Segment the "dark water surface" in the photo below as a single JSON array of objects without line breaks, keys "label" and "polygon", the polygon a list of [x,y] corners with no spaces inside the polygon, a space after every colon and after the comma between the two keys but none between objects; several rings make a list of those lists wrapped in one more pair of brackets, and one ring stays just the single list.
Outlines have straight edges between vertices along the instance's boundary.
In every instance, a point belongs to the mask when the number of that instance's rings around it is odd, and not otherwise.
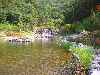
[{"label": "dark water surface", "polygon": [[33,42],[35,43],[9,43],[0,41],[0,75],[61,75],[57,72],[60,70],[61,66],[65,64],[67,60],[71,60],[71,55],[70,53],[66,53],[64,49],[62,49],[56,45],[54,41],[47,41],[49,42],[45,41],[44,42],[40,40],[38,41]]}]

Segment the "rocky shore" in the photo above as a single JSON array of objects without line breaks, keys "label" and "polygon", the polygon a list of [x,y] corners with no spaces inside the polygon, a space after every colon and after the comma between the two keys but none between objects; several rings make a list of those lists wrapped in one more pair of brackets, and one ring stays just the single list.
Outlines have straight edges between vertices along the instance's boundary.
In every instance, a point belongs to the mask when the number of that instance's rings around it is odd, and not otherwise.
[{"label": "rocky shore", "polygon": [[42,40],[48,40],[54,38],[55,34],[56,33],[49,29],[41,29],[39,30],[34,30],[31,32],[29,33],[31,34],[25,34],[27,33],[22,34],[21,32],[17,33],[12,32],[8,33],[3,32],[0,34],[0,38],[5,41],[12,42],[34,42],[34,40],[36,40],[37,38],[37,40],[41,39]]},{"label": "rocky shore", "polygon": [[100,49],[96,49],[96,53],[94,57],[94,59],[91,64],[89,70],[90,68],[89,72],[89,75],[100,75]]}]

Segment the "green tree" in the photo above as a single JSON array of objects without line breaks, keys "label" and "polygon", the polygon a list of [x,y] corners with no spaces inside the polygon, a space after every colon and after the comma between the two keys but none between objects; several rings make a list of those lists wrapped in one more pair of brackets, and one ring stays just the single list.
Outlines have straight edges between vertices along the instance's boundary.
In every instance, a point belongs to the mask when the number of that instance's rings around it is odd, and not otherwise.
[{"label": "green tree", "polygon": [[94,5],[95,1],[94,3],[95,0],[80,0],[82,1],[78,0],[0,0],[0,22],[4,22],[15,23],[17,24],[18,22],[22,21],[22,23],[26,23],[22,25],[29,25],[31,27],[32,27],[31,25],[43,25],[50,24],[50,27],[52,22],[54,24],[52,25],[59,27],[63,25],[66,25],[68,23],[72,23],[78,21],[79,21],[85,17],[89,16],[94,9],[95,3]]}]

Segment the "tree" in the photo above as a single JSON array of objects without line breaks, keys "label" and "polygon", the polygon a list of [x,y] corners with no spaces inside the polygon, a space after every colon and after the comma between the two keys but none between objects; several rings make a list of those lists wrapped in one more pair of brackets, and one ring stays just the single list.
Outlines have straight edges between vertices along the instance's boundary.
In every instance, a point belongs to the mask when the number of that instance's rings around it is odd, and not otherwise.
[{"label": "tree", "polygon": [[[22,21],[22,23],[26,23],[22,25],[27,25],[27,23],[32,25],[36,24],[34,25],[44,25],[48,24],[53,23],[54,26],[57,26],[58,24],[58,28],[61,24],[61,26],[66,24],[71,23],[82,20],[84,18],[90,15],[92,11],[93,11],[95,6],[94,1],[96,0],[80,0],[82,1],[78,0],[0,0],[0,22],[4,22],[15,23],[17,24],[18,22]],[[51,21],[53,22],[50,22]],[[49,22],[51,23],[48,23]]]}]

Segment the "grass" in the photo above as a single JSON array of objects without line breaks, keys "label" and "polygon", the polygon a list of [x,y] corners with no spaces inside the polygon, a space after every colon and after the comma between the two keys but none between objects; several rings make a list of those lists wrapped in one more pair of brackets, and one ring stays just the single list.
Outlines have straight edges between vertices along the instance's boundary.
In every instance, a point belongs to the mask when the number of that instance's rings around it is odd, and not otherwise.
[{"label": "grass", "polygon": [[0,23],[0,30],[3,31],[17,31],[18,29],[18,27],[16,25],[7,23]]}]

